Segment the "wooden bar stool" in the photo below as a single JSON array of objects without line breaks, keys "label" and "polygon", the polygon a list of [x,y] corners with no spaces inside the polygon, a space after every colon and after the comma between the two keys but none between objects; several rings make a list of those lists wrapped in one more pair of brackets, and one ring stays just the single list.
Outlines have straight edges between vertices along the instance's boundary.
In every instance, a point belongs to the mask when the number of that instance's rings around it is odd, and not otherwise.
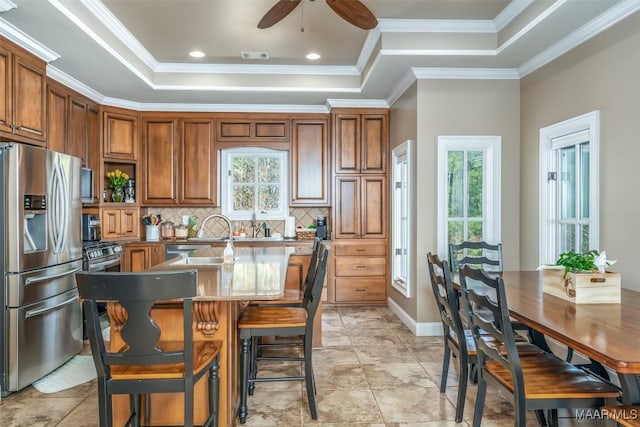
[{"label": "wooden bar stool", "polygon": [[[140,398],[155,393],[184,393],[184,426],[194,426],[194,386],[203,376],[208,378],[209,414],[203,426],[218,426],[218,411],[219,379],[218,374],[220,343],[212,341],[193,342],[192,298],[197,294],[196,270],[191,271],[127,273],[80,273],[76,275],[79,293],[82,298],[87,319],[87,331],[98,379],[99,415],[101,427],[112,427],[112,395],[125,394],[130,396],[130,415],[126,425],[139,426],[141,422],[140,409]],[[161,330],[151,317],[151,310],[156,300],[181,300],[184,316],[183,341],[160,341]],[[116,351],[107,350],[103,339],[97,307],[97,301],[119,303],[126,311],[127,319],[121,330],[121,335],[126,344]],[[150,407],[144,410],[149,413]]]},{"label": "wooden bar stool", "polygon": [[[238,326],[241,343],[240,385],[241,389],[239,413],[240,423],[245,424],[248,413],[247,400],[250,384],[269,381],[305,381],[311,416],[313,419],[317,419],[317,411],[315,403],[315,385],[313,376],[312,359],[313,323],[321,297],[329,250],[321,245],[318,264],[310,287],[309,298],[304,301],[301,307],[273,306],[250,306],[244,311],[239,320]],[[253,374],[250,361],[258,338],[265,336],[301,336],[303,340],[303,357],[269,357],[268,360],[295,361],[301,361],[304,365],[304,375],[299,377],[284,377],[256,378],[254,369]]]}]

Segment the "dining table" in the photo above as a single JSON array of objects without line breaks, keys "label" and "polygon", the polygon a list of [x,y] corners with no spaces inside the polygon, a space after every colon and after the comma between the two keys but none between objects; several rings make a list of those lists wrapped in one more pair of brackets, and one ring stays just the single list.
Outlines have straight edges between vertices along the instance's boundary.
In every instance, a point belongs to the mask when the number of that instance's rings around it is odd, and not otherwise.
[{"label": "dining table", "polygon": [[617,375],[621,389],[623,405],[640,404],[640,292],[622,288],[621,303],[577,304],[543,292],[543,273],[539,271],[505,271],[500,273],[504,281],[507,303],[511,317],[540,334],[553,339],[582,354]]}]

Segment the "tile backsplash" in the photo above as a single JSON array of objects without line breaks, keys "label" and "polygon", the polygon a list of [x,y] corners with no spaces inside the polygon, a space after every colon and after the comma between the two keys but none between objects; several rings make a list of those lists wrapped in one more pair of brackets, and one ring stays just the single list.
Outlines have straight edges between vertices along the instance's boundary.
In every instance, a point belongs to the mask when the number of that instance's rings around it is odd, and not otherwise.
[{"label": "tile backsplash", "polygon": [[[163,222],[170,221],[177,225],[181,223],[184,215],[192,215],[197,218],[198,228],[204,219],[208,216],[215,213],[221,214],[221,208],[191,208],[187,207],[173,208],[160,207],[156,208],[151,207],[147,209],[147,213],[160,214]],[[323,215],[327,218],[328,230],[331,230],[330,208],[324,207],[299,207],[295,208],[290,208],[290,215],[296,217],[296,226],[308,227],[310,225],[315,225],[315,220],[317,215]],[[217,220],[210,220],[207,224],[204,234],[206,236],[225,236],[227,232],[225,221]],[[258,219],[259,226],[264,222],[266,222],[272,233],[284,233],[284,221],[263,221]],[[250,234],[250,220],[243,221],[232,221],[232,225],[237,222],[242,222]]]}]

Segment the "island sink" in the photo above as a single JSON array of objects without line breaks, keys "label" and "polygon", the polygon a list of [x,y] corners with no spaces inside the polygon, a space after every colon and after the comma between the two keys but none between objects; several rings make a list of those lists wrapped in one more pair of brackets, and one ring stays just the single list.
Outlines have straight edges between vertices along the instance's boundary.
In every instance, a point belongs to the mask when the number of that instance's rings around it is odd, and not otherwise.
[{"label": "island sink", "polygon": [[171,265],[202,265],[200,266],[209,265],[219,265],[223,264],[223,257],[215,257],[193,256],[189,256],[185,257],[182,257],[175,260]]}]

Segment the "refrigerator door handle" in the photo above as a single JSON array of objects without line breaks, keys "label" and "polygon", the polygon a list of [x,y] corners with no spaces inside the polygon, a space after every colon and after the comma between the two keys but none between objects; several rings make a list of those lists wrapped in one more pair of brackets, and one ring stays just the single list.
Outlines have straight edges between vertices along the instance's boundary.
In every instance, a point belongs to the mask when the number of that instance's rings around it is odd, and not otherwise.
[{"label": "refrigerator door handle", "polygon": [[29,318],[43,314],[47,312],[54,311],[62,307],[70,304],[74,302],[79,300],[79,296],[76,295],[54,306],[33,310],[27,311],[25,314],[25,318]]},{"label": "refrigerator door handle", "polygon": [[49,219],[51,231],[51,235],[53,242],[53,247],[52,249],[53,253],[57,253],[59,244],[58,242],[59,230],[59,222],[58,218],[59,216],[58,190],[58,173],[57,164],[55,164],[51,172],[50,183],[51,181],[51,187],[50,191],[51,199],[49,202],[49,213],[50,211]]},{"label": "refrigerator door handle", "polygon": [[34,283],[46,281],[66,276],[80,271],[82,267],[77,267],[66,271],[50,275],[35,277],[30,277],[25,279],[25,285],[29,285]]},{"label": "refrigerator door handle", "polygon": [[58,164],[59,185],[58,192],[58,203],[60,204],[59,231],[60,229],[58,252],[62,252],[66,244],[67,240],[69,218],[69,185],[67,176],[62,165]]}]

